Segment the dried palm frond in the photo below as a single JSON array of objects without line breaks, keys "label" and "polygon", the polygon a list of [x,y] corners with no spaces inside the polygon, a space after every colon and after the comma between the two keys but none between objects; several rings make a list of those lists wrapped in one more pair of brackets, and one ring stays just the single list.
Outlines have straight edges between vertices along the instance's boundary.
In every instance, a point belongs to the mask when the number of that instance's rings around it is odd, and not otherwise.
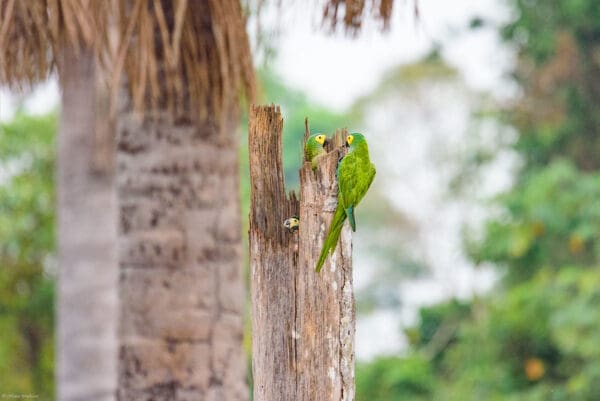
[{"label": "dried palm frond", "polygon": [[[323,19],[328,24],[333,32],[341,20],[347,33],[355,35],[360,31],[365,17],[365,12],[367,0],[328,0],[323,11]],[[370,12],[373,18],[382,22],[382,26],[384,30],[388,29],[392,13],[392,8],[394,0],[370,0]],[[415,2],[415,8],[417,3]]]},{"label": "dried palm frond", "polygon": [[97,32],[105,32],[105,27],[97,25],[103,20],[94,17],[101,14],[103,2],[88,0],[42,0],[32,1],[10,0],[0,0],[0,84],[20,89],[46,79],[56,66],[58,50],[61,46],[81,46],[85,44],[91,44],[96,38]]},{"label": "dried palm frond", "polygon": [[119,89],[123,72],[135,110],[142,112],[158,108],[167,108],[177,117],[210,118],[219,126],[224,115],[223,111],[236,105],[243,93],[251,100],[254,94],[254,76],[244,17],[238,0],[210,0],[189,2],[185,0],[116,0],[108,1],[86,0],[0,0],[0,83],[19,89],[43,80],[57,67],[59,54],[63,48],[92,48],[106,72],[114,94]]},{"label": "dried palm frond", "polygon": [[134,0],[118,3],[118,11],[115,19],[119,32],[119,50],[114,58],[111,87],[117,88],[121,72],[125,72],[134,107],[138,111],[159,108],[168,108],[174,115],[181,117],[189,115],[203,119],[214,118],[216,124],[220,125],[220,119],[226,115],[224,111],[238,103],[242,90],[250,100],[254,94],[254,76],[244,17],[238,0],[214,0],[190,2],[186,0]]}]

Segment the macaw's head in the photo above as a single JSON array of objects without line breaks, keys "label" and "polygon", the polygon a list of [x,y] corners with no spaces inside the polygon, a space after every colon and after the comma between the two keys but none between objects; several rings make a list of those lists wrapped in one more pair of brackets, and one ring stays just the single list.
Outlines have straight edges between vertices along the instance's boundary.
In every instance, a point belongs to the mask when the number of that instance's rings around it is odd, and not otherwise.
[{"label": "macaw's head", "polygon": [[359,133],[351,133],[346,136],[346,146],[353,148],[357,146],[357,145],[366,144],[366,140],[363,134]]},{"label": "macaw's head", "polygon": [[284,221],[284,227],[292,231],[297,230],[299,226],[299,218],[296,216],[292,216]]},{"label": "macaw's head", "polygon": [[326,143],[327,139],[326,135],[321,133],[317,133],[319,134],[314,134],[309,137],[307,143],[312,144],[317,144],[322,146]]}]

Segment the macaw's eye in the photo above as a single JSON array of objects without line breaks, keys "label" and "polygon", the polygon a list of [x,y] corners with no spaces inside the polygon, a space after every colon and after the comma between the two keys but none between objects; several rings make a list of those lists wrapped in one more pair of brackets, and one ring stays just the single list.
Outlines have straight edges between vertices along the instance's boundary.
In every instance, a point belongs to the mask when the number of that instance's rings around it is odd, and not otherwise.
[{"label": "macaw's eye", "polygon": [[318,143],[323,144],[325,141],[325,135],[319,135],[318,137],[317,135],[317,139],[316,137]]},{"label": "macaw's eye", "polygon": [[353,141],[354,137],[353,135],[349,135],[346,137],[346,141],[348,145],[351,145]]}]

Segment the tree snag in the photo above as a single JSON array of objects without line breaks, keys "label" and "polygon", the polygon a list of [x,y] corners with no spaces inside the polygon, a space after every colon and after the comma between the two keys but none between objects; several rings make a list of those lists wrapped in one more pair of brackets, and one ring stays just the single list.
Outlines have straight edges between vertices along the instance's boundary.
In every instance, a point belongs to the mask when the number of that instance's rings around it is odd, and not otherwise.
[{"label": "tree snag", "polygon": [[[300,171],[300,201],[293,192],[287,198],[284,189],[282,158],[282,135],[283,121],[279,108],[275,106],[253,106],[250,111],[249,130],[250,171],[251,179],[250,246],[254,396],[255,401],[343,401],[354,400],[354,352],[355,310],[352,284],[351,235],[348,226],[344,227],[338,247],[328,259],[320,273],[315,272],[315,266],[337,204],[337,182],[335,175],[338,160],[342,153],[342,132],[337,132],[328,154],[321,159],[318,170],[313,173],[308,162],[304,163]],[[297,233],[289,232],[283,225],[284,220],[293,215],[300,216],[300,227]]]}]

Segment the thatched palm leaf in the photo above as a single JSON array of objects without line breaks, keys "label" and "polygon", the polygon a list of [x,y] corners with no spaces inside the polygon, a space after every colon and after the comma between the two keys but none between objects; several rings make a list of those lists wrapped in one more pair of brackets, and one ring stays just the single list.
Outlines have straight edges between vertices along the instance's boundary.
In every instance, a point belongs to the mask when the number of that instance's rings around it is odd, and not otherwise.
[{"label": "thatched palm leaf", "polygon": [[228,106],[224,102],[238,99],[243,90],[251,99],[254,92],[254,77],[244,18],[238,0],[213,0],[202,2],[174,1],[173,5],[165,6],[161,0],[137,0],[120,4],[116,20],[119,28],[120,46],[114,60],[112,88],[117,87],[121,68],[125,71],[135,108],[139,111],[149,108],[168,108],[177,115],[190,113],[204,119],[209,113],[214,116],[222,116],[221,111]]},{"label": "thatched palm leaf", "polygon": [[91,46],[106,71],[115,94],[124,71],[131,97],[137,111],[167,107],[176,115],[188,114],[202,118],[214,116],[216,125],[223,109],[230,106],[225,102],[238,101],[242,92],[252,99],[254,92],[254,77],[244,18],[239,0],[210,0],[201,2],[148,0],[113,1],[55,0],[21,1],[12,0],[0,0],[0,83],[17,87],[28,86],[45,79],[57,66],[58,55],[63,47]]},{"label": "thatched palm leaf", "polygon": [[105,20],[102,15],[103,2],[95,1],[61,0],[40,0],[34,1],[0,0],[0,83],[14,87],[29,86],[46,79],[56,66],[59,48],[66,45],[77,46],[94,42],[100,43],[100,37],[105,36],[106,26],[100,23]]},{"label": "thatched palm leaf", "polygon": [[329,24],[333,31],[341,20],[347,32],[351,34],[357,34],[361,29],[366,13],[370,11],[374,19],[382,21],[384,29],[388,29],[390,20],[392,13],[392,7],[395,0],[329,0],[324,7],[323,14],[324,21]]}]

